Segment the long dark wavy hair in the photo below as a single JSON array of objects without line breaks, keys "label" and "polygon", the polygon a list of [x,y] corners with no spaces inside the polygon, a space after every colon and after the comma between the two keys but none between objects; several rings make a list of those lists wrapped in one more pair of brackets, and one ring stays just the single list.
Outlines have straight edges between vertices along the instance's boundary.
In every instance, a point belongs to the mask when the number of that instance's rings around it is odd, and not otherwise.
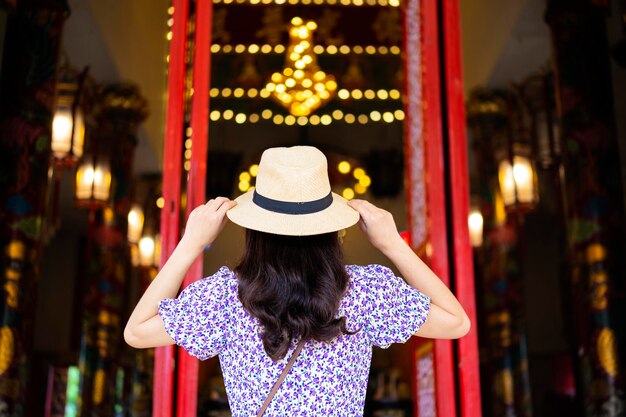
[{"label": "long dark wavy hair", "polygon": [[337,232],[307,236],[289,236],[272,234],[246,229],[245,244],[241,259],[234,270],[239,280],[238,292],[239,298],[246,310],[259,320],[263,326],[262,341],[265,350],[272,360],[276,361],[284,357],[289,348],[292,338],[301,338],[328,341],[342,334],[354,334],[346,329],[346,317],[335,318],[340,303],[349,283],[349,277],[345,269],[343,253]]}]

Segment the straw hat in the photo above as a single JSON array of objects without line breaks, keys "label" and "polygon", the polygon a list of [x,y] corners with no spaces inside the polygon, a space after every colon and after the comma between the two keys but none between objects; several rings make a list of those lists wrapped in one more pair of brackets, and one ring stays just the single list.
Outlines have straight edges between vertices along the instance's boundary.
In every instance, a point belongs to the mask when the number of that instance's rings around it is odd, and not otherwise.
[{"label": "straw hat", "polygon": [[359,221],[359,213],[348,205],[346,199],[331,191],[326,157],[320,150],[311,146],[293,146],[266,149],[262,154],[258,169],[255,188],[236,198],[237,205],[227,211],[227,216],[232,222],[249,229],[276,234],[297,236],[312,235],[336,231],[352,226]]}]

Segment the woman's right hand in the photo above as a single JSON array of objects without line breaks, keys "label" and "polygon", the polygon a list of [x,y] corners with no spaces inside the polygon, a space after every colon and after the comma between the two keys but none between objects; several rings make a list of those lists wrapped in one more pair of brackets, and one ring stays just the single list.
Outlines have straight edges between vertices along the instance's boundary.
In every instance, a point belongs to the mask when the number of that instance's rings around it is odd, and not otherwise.
[{"label": "woman's right hand", "polygon": [[359,212],[360,216],[359,225],[360,229],[365,233],[368,239],[373,246],[382,252],[392,248],[393,246],[403,242],[400,236],[392,214],[385,210],[380,208],[365,200],[357,199],[348,200],[348,205]]}]

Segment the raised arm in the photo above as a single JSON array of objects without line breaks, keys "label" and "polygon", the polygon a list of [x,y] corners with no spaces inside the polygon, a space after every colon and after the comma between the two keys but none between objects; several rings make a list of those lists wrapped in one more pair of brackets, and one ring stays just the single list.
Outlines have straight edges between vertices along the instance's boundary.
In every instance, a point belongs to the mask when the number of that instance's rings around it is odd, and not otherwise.
[{"label": "raised arm", "polygon": [[430,297],[431,305],[427,320],[418,330],[415,334],[422,337],[448,339],[460,338],[468,333],[470,328],[470,321],[463,308],[454,295],[432,270],[426,265],[400,237],[392,215],[387,211],[377,207],[365,200],[353,199],[347,203],[360,213],[359,227],[366,235],[371,243],[392,261],[408,284]]},{"label": "raised arm", "polygon": [[158,313],[158,302],[166,298],[176,297],[185,275],[194,261],[202,252],[204,247],[215,240],[227,221],[226,211],[237,203],[224,197],[218,197],[195,209],[190,214],[183,237],[166,263],[151,283],[137,304],[130,317],[124,330],[124,339],[131,346],[138,348],[143,348],[169,345],[174,343],[173,339],[167,334],[162,320]]}]

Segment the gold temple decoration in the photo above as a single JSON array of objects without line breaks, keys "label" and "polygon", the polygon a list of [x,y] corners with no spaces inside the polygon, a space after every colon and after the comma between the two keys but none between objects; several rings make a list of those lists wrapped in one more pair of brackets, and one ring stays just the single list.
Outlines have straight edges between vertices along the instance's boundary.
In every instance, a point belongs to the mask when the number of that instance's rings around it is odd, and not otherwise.
[{"label": "gold temple decoration", "polygon": [[282,72],[276,72],[271,76],[271,80],[265,87],[279,103],[289,110],[293,116],[308,116],[318,108],[327,102],[335,95],[337,88],[337,83],[332,75],[327,74],[319,68],[313,48],[313,31],[318,27],[314,21],[304,22],[300,17],[294,17],[291,21],[292,25],[289,32],[290,40],[286,55],[286,65]]}]

